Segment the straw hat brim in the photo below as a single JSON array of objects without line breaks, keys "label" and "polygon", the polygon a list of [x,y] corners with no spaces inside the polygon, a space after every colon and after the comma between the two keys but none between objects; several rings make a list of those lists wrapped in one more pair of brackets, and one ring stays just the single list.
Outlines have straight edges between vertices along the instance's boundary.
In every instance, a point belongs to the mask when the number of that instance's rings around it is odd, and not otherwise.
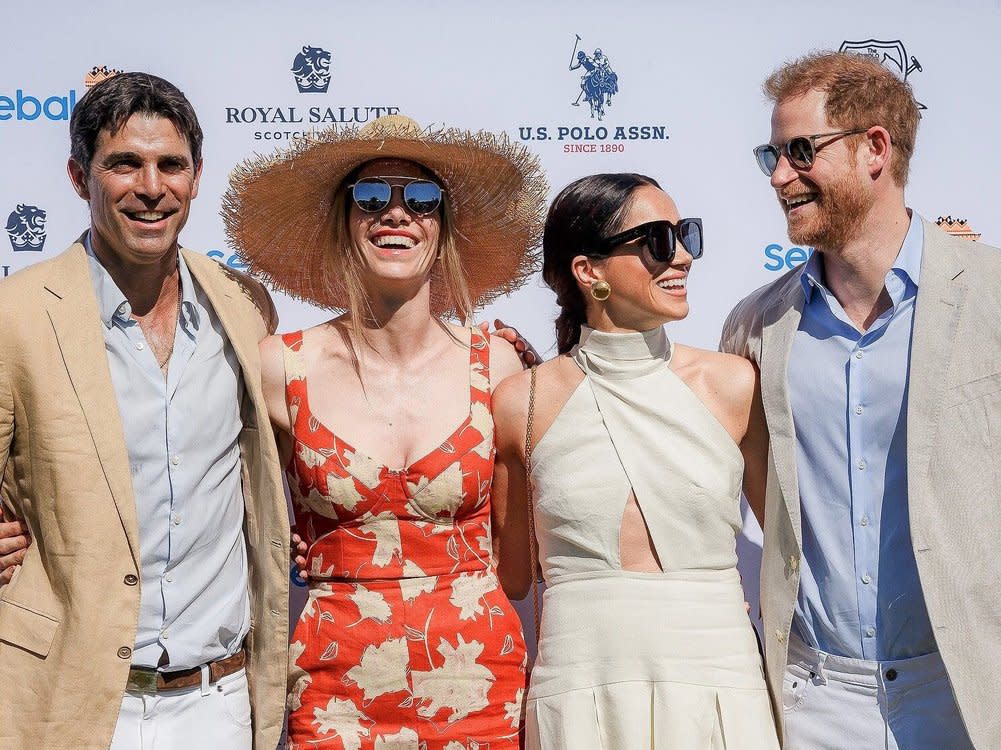
[{"label": "straw hat brim", "polygon": [[[422,130],[409,118],[395,116],[378,119],[363,128],[333,128],[316,132],[273,154],[253,157],[234,169],[223,202],[222,214],[229,243],[248,265],[250,272],[280,291],[322,307],[338,310],[347,308],[347,291],[327,270],[326,253],[347,252],[347,238],[330,238],[330,212],[335,193],[352,170],[373,159],[404,159],[423,165],[441,179],[454,219],[461,265],[467,280],[473,307],[479,307],[515,289],[537,270],[547,184],[537,157],[504,135],[455,129]],[[437,315],[449,312],[442,285],[432,282],[432,309]],[[330,247],[333,240],[346,247]]]}]

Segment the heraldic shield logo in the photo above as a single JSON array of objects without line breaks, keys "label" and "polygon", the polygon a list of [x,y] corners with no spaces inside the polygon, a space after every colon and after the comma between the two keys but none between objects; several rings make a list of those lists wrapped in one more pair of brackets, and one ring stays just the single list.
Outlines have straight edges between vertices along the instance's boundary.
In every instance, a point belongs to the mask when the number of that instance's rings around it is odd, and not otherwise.
[{"label": "heraldic shield logo", "polygon": [[571,71],[580,69],[584,70],[580,80],[580,91],[572,105],[581,106],[581,99],[588,103],[591,119],[603,120],[606,113],[606,108],[611,107],[613,95],[618,92],[618,76],[612,69],[609,59],[600,48],[595,48],[591,55],[578,48],[582,39],[580,35],[575,35],[575,41],[569,67]]},{"label": "heraldic shield logo", "polygon": [[16,208],[8,217],[6,228],[12,247],[14,251],[43,251],[46,235],[45,231],[46,211],[36,206],[22,204],[18,204]]},{"label": "heraldic shield logo", "polygon": [[[857,54],[870,57],[886,67],[905,81],[914,72],[922,72],[923,68],[915,56],[908,57],[905,47],[901,40],[888,41],[872,39],[857,41],[844,40],[838,51]],[[925,105],[915,99],[919,110],[928,109]]]},{"label": "heraldic shield logo", "polygon": [[296,55],[293,61],[292,71],[300,93],[327,93],[331,76],[331,53],[318,47],[303,46],[301,52]]}]

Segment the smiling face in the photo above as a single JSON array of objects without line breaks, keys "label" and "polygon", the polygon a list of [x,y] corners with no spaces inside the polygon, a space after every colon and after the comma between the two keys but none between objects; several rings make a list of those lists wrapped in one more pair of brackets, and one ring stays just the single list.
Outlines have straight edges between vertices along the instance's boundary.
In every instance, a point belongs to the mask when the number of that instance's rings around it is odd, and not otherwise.
[{"label": "smiling face", "polygon": [[113,135],[107,129],[100,132],[89,171],[85,172],[79,163],[71,159],[67,167],[75,191],[90,204],[91,222],[91,239],[95,252],[103,262],[119,265],[147,265],[171,260],[176,253],[178,235],[187,220],[191,200],[197,196],[202,163],[194,164],[190,146],[171,121],[160,117],[135,114]]},{"label": "smiling face", "polygon": [[[595,322],[592,316],[603,313],[616,328],[627,330],[649,330],[670,321],[683,319],[688,313],[687,284],[692,258],[679,240],[676,246],[675,256],[670,264],[653,260],[642,238],[617,247],[607,258],[592,261],[594,276],[610,283],[612,291],[607,301],[598,304],[591,299],[585,284],[584,293],[590,304],[589,319]],[[654,220],[666,220],[676,223],[679,219],[679,213],[672,199],[664,191],[650,185],[642,185],[634,190],[630,197],[630,203],[615,234]]]},{"label": "smiling face", "polygon": [[[837,250],[859,235],[863,221],[874,203],[870,182],[862,161],[864,146],[852,151],[850,139],[857,136],[849,136],[828,142],[820,138],[813,164],[807,170],[793,167],[786,156],[782,155],[770,180],[787,220],[789,238],[799,245],[809,245],[821,250]],[[791,97],[776,104],[772,117],[771,144],[782,144],[795,137],[837,131],[843,129],[828,121],[824,111],[825,96],[821,91],[812,90],[801,96]]]},{"label": "smiling face", "polygon": [[437,254],[441,227],[441,207],[426,215],[419,215],[409,210],[403,201],[402,186],[408,180],[403,178],[428,179],[430,175],[419,165],[409,161],[385,159],[368,162],[358,172],[357,179],[372,177],[386,178],[393,185],[392,198],[384,209],[374,212],[364,212],[349,198],[348,226],[353,244],[360,253],[368,277],[372,281],[388,283],[428,279]]}]

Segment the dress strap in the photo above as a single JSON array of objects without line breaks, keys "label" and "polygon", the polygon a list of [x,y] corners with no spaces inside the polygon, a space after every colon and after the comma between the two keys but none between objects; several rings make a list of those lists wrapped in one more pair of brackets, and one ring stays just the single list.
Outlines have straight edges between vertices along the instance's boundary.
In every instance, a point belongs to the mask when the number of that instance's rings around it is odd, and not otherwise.
[{"label": "dress strap", "polygon": [[474,326],[470,330],[470,348],[469,361],[471,372],[470,384],[471,396],[471,402],[476,401],[475,395],[490,396],[490,374],[489,365],[490,357],[489,334],[484,334],[479,328]]},{"label": "dress strap", "polygon": [[303,341],[303,330],[282,334],[284,371],[285,375],[285,391],[286,405],[289,411],[290,423],[294,430],[299,413],[308,413],[305,359],[302,351]]}]

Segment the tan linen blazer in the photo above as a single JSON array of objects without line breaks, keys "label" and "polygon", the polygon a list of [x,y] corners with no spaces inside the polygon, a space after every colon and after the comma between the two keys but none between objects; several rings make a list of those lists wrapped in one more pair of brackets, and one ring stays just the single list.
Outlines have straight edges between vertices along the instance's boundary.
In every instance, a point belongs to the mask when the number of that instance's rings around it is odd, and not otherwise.
[{"label": "tan linen blazer", "polygon": [[[950,236],[934,224],[925,221],[923,253],[913,326],[906,435],[910,528],[919,575],[933,630],[966,727],[975,746],[984,750],[1001,748],[1001,556],[1001,363],[1001,250]],[[804,303],[800,266],[738,303],[724,325],[720,349],[753,359],[760,367],[762,395],[770,438],[761,582],[767,674],[777,716],[782,717],[782,680],[788,652],[788,639],[798,591],[802,536],[793,421],[788,393],[787,364]]]},{"label": "tan linen blazer", "polygon": [[[101,321],[84,248],[79,242],[54,259],[34,265],[0,282],[0,463],[3,499],[8,511],[28,522],[33,541],[12,583],[0,589],[0,750],[109,748],[131,662],[140,602],[140,562],[137,515],[120,415],[107,361]],[[260,383],[258,343],[274,325],[273,305],[261,285],[196,252],[182,251],[192,274],[209,299],[240,361],[245,387],[240,440],[252,616],[248,668],[256,749],[275,750],[282,728],[288,641],[288,516],[274,443]]]}]

